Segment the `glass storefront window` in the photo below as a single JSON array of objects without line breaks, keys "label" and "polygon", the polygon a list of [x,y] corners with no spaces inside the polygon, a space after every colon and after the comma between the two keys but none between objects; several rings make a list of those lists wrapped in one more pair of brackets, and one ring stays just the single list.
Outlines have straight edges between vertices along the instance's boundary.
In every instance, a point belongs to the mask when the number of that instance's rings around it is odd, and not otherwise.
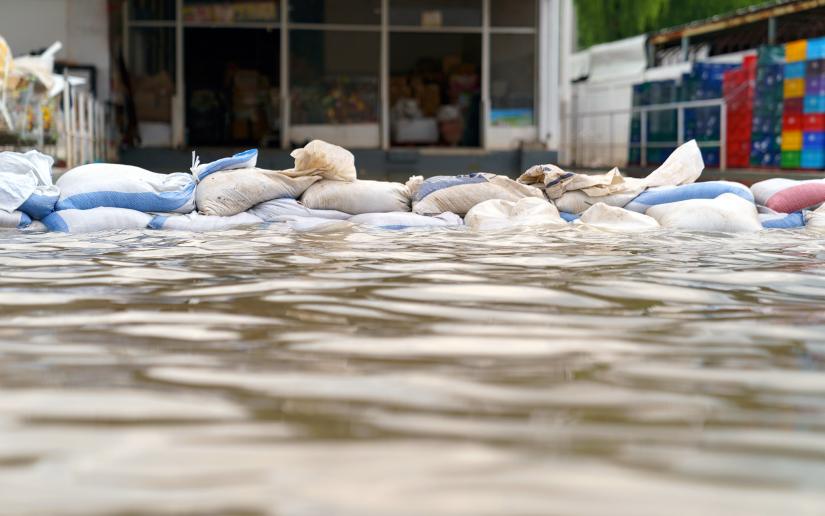
[{"label": "glass storefront window", "polygon": [[130,0],[130,8],[129,15],[131,20],[140,21],[150,21],[167,20],[171,21],[175,19],[175,2],[167,0]]},{"label": "glass storefront window", "polygon": [[491,0],[490,11],[490,24],[494,27],[536,27],[538,14],[537,9],[536,0]]},{"label": "glass storefront window", "polygon": [[138,120],[142,122],[171,122],[172,114],[172,97],[175,92],[174,82],[175,64],[175,29],[165,28],[132,28],[131,33],[128,61],[129,82],[131,82],[132,98]]},{"label": "glass storefront window", "polygon": [[491,34],[491,68],[490,72],[491,122],[493,126],[530,126],[535,124],[534,109],[535,99],[535,36],[531,34]]},{"label": "glass storefront window", "polygon": [[216,0],[184,0],[182,17],[185,22],[204,23],[258,22],[274,22],[279,20],[279,2],[275,0],[246,0],[238,1]]},{"label": "glass storefront window", "polygon": [[380,33],[374,32],[321,31],[316,30],[291,30],[290,35],[290,68],[291,124],[336,124],[377,123],[379,119],[380,99],[379,75],[380,63]]},{"label": "glass storefront window", "polygon": [[482,0],[390,0],[390,24],[395,25],[430,27],[451,26],[481,27],[482,22]]},{"label": "glass storefront window", "polygon": [[432,34],[399,32],[390,35],[390,137],[392,145],[474,147],[480,144],[480,112],[482,38],[480,34],[452,34],[448,33]]},{"label": "glass storefront window", "polygon": [[381,21],[381,0],[291,0],[289,6],[289,20],[296,23],[318,23],[379,25]]},{"label": "glass storefront window", "polygon": [[252,145],[267,147],[280,145],[280,30],[213,28],[187,28],[184,34],[186,92],[185,103],[188,138],[192,145]]}]

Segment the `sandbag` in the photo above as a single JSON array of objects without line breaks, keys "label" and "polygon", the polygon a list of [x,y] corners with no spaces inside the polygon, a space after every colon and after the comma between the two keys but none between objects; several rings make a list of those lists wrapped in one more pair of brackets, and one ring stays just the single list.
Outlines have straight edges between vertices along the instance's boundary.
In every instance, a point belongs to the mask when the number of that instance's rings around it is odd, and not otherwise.
[{"label": "sandbag", "polygon": [[[334,210],[352,214],[396,212],[410,211],[410,196],[408,188],[403,184],[391,182],[362,180],[357,180],[350,182],[327,180],[323,180],[314,184],[307,189],[301,198],[302,203],[310,209],[329,210]],[[439,213],[450,210],[440,210]]]},{"label": "sandbag", "polygon": [[115,230],[142,229],[146,228],[154,216],[139,211],[121,208],[102,207],[84,210],[80,209],[72,209],[56,211],[44,218],[43,222],[49,231],[72,233],[82,233]]},{"label": "sandbag", "polygon": [[56,205],[56,210],[87,209],[102,207],[124,208],[144,212],[162,212],[189,213],[195,210],[194,194],[195,190],[195,182],[193,176],[187,173],[159,174],[134,166],[114,164],[88,164],[69,170],[58,179],[57,185],[60,189],[60,197]]},{"label": "sandbag", "polygon": [[317,176],[327,180],[348,181],[356,181],[356,171],[353,154],[344,148],[328,143],[322,140],[313,140],[303,148],[294,150],[291,154],[295,161],[295,168],[283,172],[291,177],[312,176]]},{"label": "sandbag", "polygon": [[802,228],[806,225],[804,212],[800,211],[789,214],[781,213],[761,213],[758,215],[760,221],[765,229],[793,229]]},{"label": "sandbag", "polygon": [[179,214],[169,215],[156,215],[147,226],[151,229],[187,231],[197,232],[218,231],[240,226],[246,226],[262,224],[264,221],[258,217],[248,213],[242,213],[227,217],[217,216],[203,215],[195,213],[184,215]]},{"label": "sandbag", "polygon": [[320,179],[317,175],[293,178],[285,175],[281,172],[256,168],[246,168],[244,169],[230,170],[213,173],[198,183],[195,199],[198,212],[204,215],[222,216],[227,217],[241,213],[261,203],[277,198],[299,198],[308,187]]},{"label": "sandbag", "polygon": [[212,162],[201,164],[197,155],[194,150],[191,157],[193,157],[191,171],[197,182],[201,181],[213,173],[221,171],[256,167],[258,155],[258,149],[251,149],[235,154],[230,157],[222,158]]},{"label": "sandbag", "polygon": [[286,198],[282,199],[276,199],[262,203],[248,210],[249,213],[258,217],[267,222],[276,222],[281,220],[285,217],[302,217],[345,220],[350,218],[351,214],[333,210],[316,210],[308,208],[295,199]]},{"label": "sandbag", "polygon": [[353,224],[376,227],[384,229],[400,229],[418,227],[439,227],[460,226],[464,224],[460,216],[450,213],[445,213],[435,216],[425,216],[407,212],[391,212],[387,213],[371,213],[356,215],[348,220]]},{"label": "sandbag", "polygon": [[413,197],[413,212],[423,215],[432,215],[449,212],[462,216],[466,214],[476,205],[486,201],[495,199],[514,202],[524,198],[532,198],[545,199],[543,192],[535,187],[521,184],[506,177],[493,174],[472,174],[472,175],[452,177],[446,176],[439,176],[424,180],[419,176],[414,176],[406,183]]},{"label": "sandbag", "polygon": [[618,207],[610,206],[603,203],[597,203],[583,213],[581,215],[577,222],[601,229],[611,230],[621,232],[637,232],[655,230],[661,227],[659,223],[653,218],[649,216]]},{"label": "sandbag", "polygon": [[692,231],[699,231],[741,233],[761,231],[762,227],[758,217],[756,206],[736,194],[726,193],[714,199],[694,199],[672,203],[653,206],[647,210],[646,214],[658,221],[662,227]]},{"label": "sandbag", "polygon": [[20,211],[27,214],[31,218],[39,220],[46,216],[53,211],[59,196],[59,189],[52,182],[52,166],[54,162],[53,158],[37,151],[32,150],[25,153],[9,152],[0,152],[0,209],[7,212]]},{"label": "sandbag", "polygon": [[495,199],[488,200],[478,204],[469,210],[465,218],[465,224],[475,230],[490,230],[503,229],[526,226],[566,226],[567,222],[560,217],[557,209],[553,204],[544,199],[529,197],[514,201]]},{"label": "sandbag", "polygon": [[8,212],[0,209],[0,229],[22,229],[27,227],[32,223],[32,219],[26,214],[20,211]]},{"label": "sandbag", "polygon": [[704,164],[701,152],[695,140],[691,140],[677,148],[660,167],[643,179],[623,177],[617,167],[604,174],[580,174],[565,171],[554,165],[538,165],[530,168],[517,179],[520,183],[539,186],[544,190],[548,198],[555,201],[567,192],[580,191],[591,197],[598,197],[624,193],[640,193],[646,189],[664,186],[675,186],[693,183],[699,178],[704,168]]},{"label": "sandbag", "polygon": [[643,214],[652,206],[677,202],[692,199],[713,199],[725,193],[730,193],[738,196],[751,203],[755,200],[749,188],[739,183],[726,181],[709,181],[678,186],[667,186],[648,190],[640,194],[623,207],[628,210]]},{"label": "sandbag", "polygon": [[623,207],[632,201],[638,195],[635,193],[621,193],[603,196],[593,197],[586,194],[580,190],[567,192],[553,202],[560,212],[564,212],[574,214],[580,214],[587,210],[594,205],[601,202],[610,206]]},{"label": "sandbag", "polygon": [[777,212],[790,213],[805,209],[809,209],[817,207],[825,202],[825,180],[813,180],[799,181],[782,178],[774,178],[756,183],[750,187],[758,205],[767,207]]}]

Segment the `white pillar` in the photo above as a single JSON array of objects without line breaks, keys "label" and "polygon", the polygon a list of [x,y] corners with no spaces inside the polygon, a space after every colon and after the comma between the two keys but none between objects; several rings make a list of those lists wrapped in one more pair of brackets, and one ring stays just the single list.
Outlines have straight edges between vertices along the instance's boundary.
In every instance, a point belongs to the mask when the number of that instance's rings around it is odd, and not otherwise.
[{"label": "white pillar", "polygon": [[560,71],[560,47],[562,26],[561,13],[561,0],[540,0],[539,21],[538,27],[539,49],[538,61],[539,65],[538,74],[539,89],[538,108],[538,137],[550,150],[558,150],[560,145],[560,112],[559,93]]}]

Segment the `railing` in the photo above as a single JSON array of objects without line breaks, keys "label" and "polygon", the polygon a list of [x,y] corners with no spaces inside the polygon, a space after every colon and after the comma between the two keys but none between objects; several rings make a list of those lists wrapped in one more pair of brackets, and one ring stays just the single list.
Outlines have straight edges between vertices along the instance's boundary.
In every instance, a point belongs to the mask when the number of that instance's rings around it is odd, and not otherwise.
[{"label": "railing", "polygon": [[62,98],[62,127],[60,133],[60,140],[66,167],[70,168],[83,164],[101,161],[107,161],[111,159],[111,140],[106,106],[88,92],[70,85],[68,78],[64,76],[66,86],[63,91]]},{"label": "railing", "polygon": [[[603,149],[607,147],[610,161],[618,161],[609,165],[617,164],[625,160],[616,160],[613,156],[618,144],[623,152],[637,147],[640,151],[640,165],[645,168],[648,164],[647,155],[648,148],[673,148],[685,142],[685,111],[698,108],[719,107],[720,132],[719,140],[697,142],[700,147],[718,147],[720,155],[719,170],[727,170],[727,112],[725,99],[713,99],[711,100],[691,101],[636,107],[625,109],[595,111],[580,113],[575,111],[563,117],[566,135],[563,139],[562,159],[568,162],[564,165],[579,165],[578,160],[582,148],[590,148]],[[677,141],[663,142],[652,142],[648,141],[649,112],[677,111]],[[608,130],[607,141],[589,141],[578,132],[582,119],[606,118]],[[632,142],[630,136],[631,119],[638,114],[640,118],[641,131],[640,142]],[[617,132],[614,128],[617,116],[627,118],[622,130],[627,134],[627,138],[617,138]]]}]

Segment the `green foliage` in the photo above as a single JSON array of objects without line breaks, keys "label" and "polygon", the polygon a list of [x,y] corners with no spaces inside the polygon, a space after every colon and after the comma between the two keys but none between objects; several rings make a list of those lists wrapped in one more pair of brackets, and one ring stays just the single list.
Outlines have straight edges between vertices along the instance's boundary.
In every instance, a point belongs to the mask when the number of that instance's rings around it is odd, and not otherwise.
[{"label": "green foliage", "polygon": [[575,0],[577,10],[579,43],[580,47],[585,48],[597,43],[612,41],[668,27],[706,18],[728,12],[760,2],[742,0]]}]

